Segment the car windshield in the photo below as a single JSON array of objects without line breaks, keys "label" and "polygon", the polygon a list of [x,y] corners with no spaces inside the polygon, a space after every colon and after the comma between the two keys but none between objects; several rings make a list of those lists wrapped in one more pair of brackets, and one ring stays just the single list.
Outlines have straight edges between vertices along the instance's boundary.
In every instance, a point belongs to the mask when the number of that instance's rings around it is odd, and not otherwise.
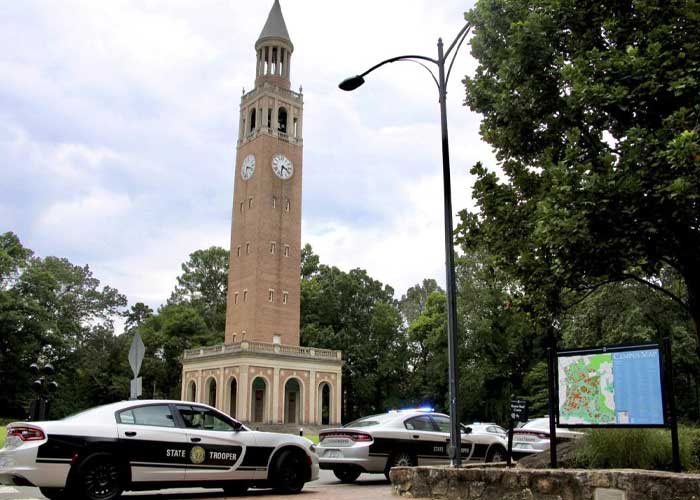
[{"label": "car windshield", "polygon": [[369,427],[379,425],[391,420],[397,417],[397,414],[388,413],[384,414],[381,414],[364,417],[347,424],[343,427]]}]

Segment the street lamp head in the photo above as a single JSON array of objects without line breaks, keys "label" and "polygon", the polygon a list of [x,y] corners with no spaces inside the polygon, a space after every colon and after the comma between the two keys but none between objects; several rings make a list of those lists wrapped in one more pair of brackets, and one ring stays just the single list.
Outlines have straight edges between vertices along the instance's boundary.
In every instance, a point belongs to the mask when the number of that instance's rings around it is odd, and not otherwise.
[{"label": "street lamp head", "polygon": [[352,91],[356,89],[363,84],[365,81],[363,77],[359,75],[354,76],[344,80],[339,84],[339,88],[345,91]]}]

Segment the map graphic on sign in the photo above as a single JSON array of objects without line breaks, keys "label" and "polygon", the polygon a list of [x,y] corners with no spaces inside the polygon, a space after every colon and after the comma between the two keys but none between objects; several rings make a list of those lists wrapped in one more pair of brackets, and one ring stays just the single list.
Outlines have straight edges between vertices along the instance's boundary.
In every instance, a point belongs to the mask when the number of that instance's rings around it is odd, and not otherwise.
[{"label": "map graphic on sign", "polygon": [[642,349],[613,350],[605,352],[575,354],[561,353],[558,358],[559,417],[559,425],[664,425],[664,420],[659,348],[654,346]]}]

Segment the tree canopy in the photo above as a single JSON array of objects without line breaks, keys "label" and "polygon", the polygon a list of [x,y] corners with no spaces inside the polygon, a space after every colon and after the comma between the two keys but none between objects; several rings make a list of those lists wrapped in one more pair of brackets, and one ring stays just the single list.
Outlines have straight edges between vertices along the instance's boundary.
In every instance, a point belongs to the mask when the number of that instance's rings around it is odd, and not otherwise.
[{"label": "tree canopy", "polygon": [[[700,334],[700,138],[700,4],[694,0],[661,1],[646,0],[602,2],[586,1],[479,0],[468,16],[473,28],[472,53],[479,63],[474,76],[465,78],[467,106],[483,115],[480,135],[494,148],[503,176],[478,164],[471,171],[476,177],[473,195],[480,211],[462,214],[460,240],[473,248],[482,243],[521,283],[533,305],[556,316],[568,302],[562,292],[589,290],[608,282],[635,279],[667,295],[694,320],[696,334]],[[665,266],[675,270],[686,287],[681,292],[665,288],[659,276]]]}]

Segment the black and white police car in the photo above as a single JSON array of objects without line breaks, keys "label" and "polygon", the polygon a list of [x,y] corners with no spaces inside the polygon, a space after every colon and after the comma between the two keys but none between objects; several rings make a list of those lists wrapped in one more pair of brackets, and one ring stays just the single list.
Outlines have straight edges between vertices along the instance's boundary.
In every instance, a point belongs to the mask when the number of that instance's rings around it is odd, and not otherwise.
[{"label": "black and white police car", "polygon": [[307,482],[318,478],[319,466],[312,442],[305,438],[292,435],[252,431],[237,421],[207,405],[182,401],[144,400],[121,402],[93,408],[61,420],[29,423],[21,422],[8,425],[6,445],[0,451],[0,484],[38,487],[48,499],[93,499],[108,500],[118,497],[123,490],[142,490],[189,486],[222,488],[229,494],[241,494],[252,486],[272,487],[283,493],[298,493]]},{"label": "black and white police car", "polygon": [[[415,410],[400,410],[361,418],[341,428],[326,429],[321,431],[316,449],[321,469],[330,469],[342,482],[352,482],[362,473],[384,473],[387,477],[391,468],[397,466],[431,465],[449,463],[448,447],[449,443],[450,421],[447,415],[419,409]],[[502,436],[495,434],[472,434],[469,426],[462,426],[461,452],[464,461],[505,461],[507,443]]]}]

